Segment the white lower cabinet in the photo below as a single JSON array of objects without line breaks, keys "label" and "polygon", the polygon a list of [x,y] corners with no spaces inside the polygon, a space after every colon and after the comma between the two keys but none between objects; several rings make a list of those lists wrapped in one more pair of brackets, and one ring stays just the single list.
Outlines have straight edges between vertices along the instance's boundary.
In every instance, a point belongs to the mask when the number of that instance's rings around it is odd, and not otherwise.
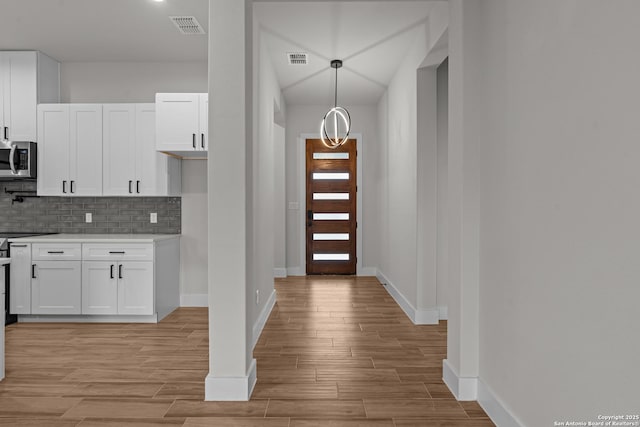
[{"label": "white lower cabinet", "polygon": [[31,292],[31,314],[81,314],[81,261],[34,261],[32,267]]},{"label": "white lower cabinet", "polygon": [[118,314],[118,286],[116,272],[118,267],[113,263],[109,262],[89,261],[84,261],[82,267],[82,314]]},{"label": "white lower cabinet", "polygon": [[140,315],[152,315],[154,311],[154,295],[153,262],[120,262],[84,261],[82,268],[82,314],[117,314]]},{"label": "white lower cabinet", "polygon": [[11,313],[20,315],[27,314],[31,314],[31,278],[32,274],[31,259],[31,244],[25,244],[11,243],[11,253],[10,280],[11,288],[9,306]]},{"label": "white lower cabinet", "polygon": [[148,315],[153,314],[154,308],[153,264],[149,262],[132,262],[123,262],[118,264],[118,314],[141,315]]},{"label": "white lower cabinet", "polygon": [[[53,236],[48,236],[18,239],[11,242],[11,312],[20,315],[19,320],[56,321],[72,321],[76,319],[94,321],[128,321],[157,322],[179,306],[179,236],[141,238],[138,243],[136,238],[128,237],[127,242],[118,242],[115,237],[91,239],[68,235],[61,235],[60,241],[53,241]],[[75,317],[55,315],[83,315]]]}]

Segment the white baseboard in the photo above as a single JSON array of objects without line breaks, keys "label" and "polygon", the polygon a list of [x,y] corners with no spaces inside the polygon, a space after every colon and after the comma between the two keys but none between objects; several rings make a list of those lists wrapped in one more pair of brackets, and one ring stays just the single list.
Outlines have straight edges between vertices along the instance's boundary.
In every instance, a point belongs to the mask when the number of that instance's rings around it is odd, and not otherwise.
[{"label": "white baseboard", "polygon": [[93,323],[158,323],[159,320],[157,314],[151,315],[18,315],[18,322],[23,323],[58,323],[62,322],[67,323],[86,323],[84,322]]},{"label": "white baseboard", "polygon": [[440,317],[440,313],[437,307],[426,309],[416,309],[381,271],[378,270],[376,276],[379,281],[384,284],[384,287],[415,325],[419,325],[438,324]]},{"label": "white baseboard", "polygon": [[377,268],[373,267],[362,267],[358,275],[363,276],[376,276],[377,274]]},{"label": "white baseboard", "polygon": [[436,306],[435,308],[423,309],[416,309],[413,320],[415,325],[435,325],[439,323],[440,317],[440,311]]},{"label": "white baseboard", "polygon": [[443,359],[443,380],[458,401],[470,401],[477,400],[478,394],[478,377],[460,377],[450,364],[447,359]]},{"label": "white baseboard", "polygon": [[511,412],[507,407],[481,379],[478,379],[478,387],[477,400],[480,405],[495,424],[500,427],[524,427],[524,423],[520,422]]},{"label": "white baseboard", "polygon": [[257,378],[256,365],[256,360],[253,358],[251,364],[246,376],[240,377],[217,377],[209,373],[205,379],[205,401],[248,401],[250,398],[256,383]]},{"label": "white baseboard", "polygon": [[266,303],[256,321],[253,326],[252,348],[255,348],[264,327],[272,310],[275,305],[276,301],[276,293],[275,288],[270,295]]},{"label": "white baseboard", "polygon": [[208,294],[180,294],[180,307],[208,307]]},{"label": "white baseboard", "polygon": [[446,306],[440,306],[438,307],[440,320],[448,320],[448,307]]},{"label": "white baseboard", "polygon": [[287,275],[290,276],[304,276],[306,275],[306,271],[304,267],[288,267],[287,270]]},{"label": "white baseboard", "polygon": [[274,268],[273,271],[274,278],[286,278],[287,276],[287,269],[285,268]]}]

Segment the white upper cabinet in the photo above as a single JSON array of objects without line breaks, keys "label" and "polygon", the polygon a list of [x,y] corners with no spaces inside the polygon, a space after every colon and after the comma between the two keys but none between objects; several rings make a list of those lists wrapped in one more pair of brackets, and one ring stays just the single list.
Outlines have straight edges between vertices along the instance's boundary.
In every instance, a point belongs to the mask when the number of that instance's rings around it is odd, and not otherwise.
[{"label": "white upper cabinet", "polygon": [[23,141],[37,141],[37,115],[36,110],[38,102],[59,102],[59,64],[47,56],[35,51],[2,51],[0,55],[0,140]]},{"label": "white upper cabinet", "polygon": [[176,195],[180,193],[181,166],[180,161],[157,152],[155,148],[155,133],[156,119],[155,104],[103,104],[103,163],[104,167],[103,192],[104,196],[165,196]]},{"label": "white upper cabinet", "polygon": [[156,147],[158,151],[169,153],[182,157],[206,157],[208,146],[208,93],[157,93],[156,98],[157,121],[156,126]]},{"label": "white upper cabinet", "polygon": [[39,104],[38,109],[38,171],[39,177],[37,185],[39,195],[58,196],[102,196],[102,104]]}]

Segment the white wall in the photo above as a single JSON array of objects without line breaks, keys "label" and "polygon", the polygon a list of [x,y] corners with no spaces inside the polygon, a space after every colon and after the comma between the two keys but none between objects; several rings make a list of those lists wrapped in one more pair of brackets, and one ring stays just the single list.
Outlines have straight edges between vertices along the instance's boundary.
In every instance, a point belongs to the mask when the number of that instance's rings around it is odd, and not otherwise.
[{"label": "white wall", "polygon": [[273,130],[274,162],[274,205],[274,276],[279,277],[287,277],[286,260],[286,176],[285,151],[286,131],[284,127],[274,123]]},{"label": "white wall", "polygon": [[[449,98],[454,112],[463,109],[464,113],[450,116],[451,123],[450,144],[459,140],[479,165],[478,186],[480,201],[477,211],[479,230],[479,371],[481,398],[494,397],[524,426],[550,426],[556,421],[596,421],[598,415],[637,414],[640,342],[638,338],[639,265],[640,171],[640,102],[640,58],[638,54],[640,3],[632,1],[487,0],[483,2],[465,2],[461,12],[462,43],[450,47],[451,89],[458,86],[463,93]],[[462,351],[472,341],[461,340]],[[468,314],[463,306],[461,316]]]},{"label": "white wall", "polygon": [[[305,164],[299,164],[300,150],[304,151],[305,147],[300,145],[298,138],[303,134],[318,134],[321,121],[329,106],[325,105],[295,105],[287,110],[286,141],[286,187],[287,203],[298,203],[299,209],[287,209],[286,236],[286,257],[289,274],[305,274],[305,260],[300,260],[301,238],[300,210],[304,210],[306,201],[300,200],[300,186],[304,186],[305,182],[300,180],[300,168],[305,168]],[[375,190],[375,186],[371,185],[378,171],[378,132],[376,106],[367,106],[352,105],[346,106],[352,118],[352,134],[362,134],[362,146],[358,155],[362,157],[362,179],[363,183],[362,204],[362,223],[358,226],[363,238],[362,259],[358,262],[364,267],[376,267],[378,258],[379,234],[377,229],[378,201],[380,196]]]},{"label": "white wall", "polygon": [[447,56],[447,32],[449,11],[447,2],[433,3],[430,19],[415,30],[415,37],[378,106],[380,136],[378,174],[375,178],[376,193],[380,195],[378,223],[376,229],[379,234],[380,250],[378,268],[378,277],[407,314],[415,323],[424,324],[437,323],[440,318],[446,318],[446,275],[438,275],[438,270],[448,267],[441,252],[447,247],[438,243],[438,233],[442,238],[443,216],[440,203],[446,181],[441,175],[447,168],[439,168],[438,151],[444,149],[438,113],[444,106],[437,103],[438,93],[437,67]]},{"label": "white wall", "polygon": [[[274,269],[276,265],[276,246],[280,247],[280,253],[284,252],[284,237],[283,233],[276,237],[276,229],[283,228],[284,218],[284,174],[281,169],[276,174],[276,165],[284,165],[284,142],[281,137],[277,141],[278,127],[282,134],[282,128],[274,123],[275,111],[284,112],[285,106],[281,99],[280,89],[265,43],[260,36],[258,25],[254,23],[256,50],[254,54],[254,129],[251,160],[252,168],[252,227],[253,235],[251,243],[252,261],[250,265],[251,277],[247,284],[248,319],[253,328],[252,337],[255,341],[275,301],[274,280]],[[259,292],[259,300],[255,292]],[[276,206],[278,200],[281,205]]]},{"label": "white wall", "polygon": [[[61,102],[86,103],[131,102],[155,102],[155,92],[207,92],[207,62],[168,62],[164,63],[126,62],[72,62],[61,64]],[[181,270],[181,301],[187,305],[206,305],[207,283],[207,266],[205,261],[207,256],[207,208],[206,161],[182,161],[182,217]]]},{"label": "white wall", "polygon": [[447,290],[448,284],[448,237],[447,233],[448,225],[447,205],[448,189],[448,76],[448,59],[437,67],[437,108],[437,208],[437,239],[436,278],[436,296],[437,304],[441,312],[439,316],[443,319],[448,319],[448,294]]},{"label": "white wall", "polygon": [[61,64],[61,102],[90,103],[135,102],[155,102],[155,92],[205,92],[207,85],[207,62],[68,62]]}]

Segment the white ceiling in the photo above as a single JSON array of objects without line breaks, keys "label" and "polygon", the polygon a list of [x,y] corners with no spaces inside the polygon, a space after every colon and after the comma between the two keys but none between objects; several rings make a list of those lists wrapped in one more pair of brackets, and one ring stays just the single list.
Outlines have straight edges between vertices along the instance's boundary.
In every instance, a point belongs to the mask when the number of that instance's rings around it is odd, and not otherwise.
[{"label": "white ceiling", "polygon": [[182,35],[168,17],[174,15],[185,15],[194,16],[208,34],[208,0],[167,0],[161,3],[150,0],[0,0],[0,50],[32,49],[39,50],[61,62],[111,61],[204,61],[207,57],[208,35]]},{"label": "white ceiling", "polygon": [[[259,3],[254,5],[257,18],[261,26],[265,41],[287,104],[333,104],[335,69],[330,68],[330,59],[343,59],[343,67],[338,70],[338,104],[373,104],[380,98],[416,35],[418,25],[425,22],[432,4],[424,1],[377,1],[373,2],[288,2]],[[299,51],[307,52],[309,56],[309,65],[289,65],[286,53]]]},{"label": "white ceiling", "polygon": [[[255,15],[259,23],[280,84],[288,104],[332,104],[335,70],[329,66],[330,59],[343,59],[344,67],[338,70],[338,104],[349,105],[375,103],[381,96],[416,34],[418,25],[425,21],[431,7],[429,1],[332,1],[274,2],[266,1],[255,3]],[[208,34],[208,0],[167,0],[160,2],[149,0],[0,0],[0,50],[39,50],[62,62],[123,61],[161,62],[170,61],[206,61],[208,35],[181,35],[168,17],[172,15],[194,15]],[[304,51],[309,53],[309,64],[301,66],[288,65],[286,52]]]}]

